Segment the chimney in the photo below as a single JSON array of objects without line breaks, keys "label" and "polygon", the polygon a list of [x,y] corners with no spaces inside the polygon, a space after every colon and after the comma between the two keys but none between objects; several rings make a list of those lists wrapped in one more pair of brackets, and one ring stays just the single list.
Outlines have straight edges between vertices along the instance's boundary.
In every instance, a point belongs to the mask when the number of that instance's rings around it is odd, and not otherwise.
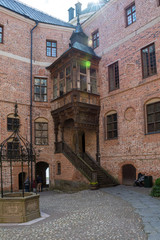
[{"label": "chimney", "polygon": [[74,17],[74,8],[70,7],[68,10],[69,16],[69,21],[73,19]]},{"label": "chimney", "polygon": [[76,5],[75,3],[76,15],[77,17],[79,13],[80,16],[81,12],[81,7],[82,5],[79,1]]}]

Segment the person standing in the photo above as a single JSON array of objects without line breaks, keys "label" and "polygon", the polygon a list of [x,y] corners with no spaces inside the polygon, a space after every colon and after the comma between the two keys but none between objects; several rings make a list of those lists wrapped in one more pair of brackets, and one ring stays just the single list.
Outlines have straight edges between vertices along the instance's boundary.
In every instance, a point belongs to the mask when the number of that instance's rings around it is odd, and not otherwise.
[{"label": "person standing", "polygon": [[42,191],[42,180],[41,176],[37,175],[37,191],[40,192]]}]

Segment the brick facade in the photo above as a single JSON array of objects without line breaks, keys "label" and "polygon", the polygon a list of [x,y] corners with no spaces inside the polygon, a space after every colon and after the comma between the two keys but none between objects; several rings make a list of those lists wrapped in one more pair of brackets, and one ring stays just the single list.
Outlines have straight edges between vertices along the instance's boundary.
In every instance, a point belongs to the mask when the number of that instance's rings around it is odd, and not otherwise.
[{"label": "brick facade", "polygon": [[[160,85],[159,81],[160,75],[160,44],[159,40],[160,34],[159,28],[160,18],[160,8],[157,4],[157,0],[147,1],[143,0],[139,1],[135,0],[136,10],[136,22],[127,27],[126,26],[125,8],[133,2],[130,0],[112,0],[99,11],[82,24],[83,31],[91,38],[94,31],[98,29],[99,33],[99,46],[95,50],[98,56],[102,56],[99,66],[99,78],[101,110],[99,122],[100,130],[100,143],[101,165],[122,183],[123,181],[122,167],[127,164],[133,165],[136,169],[136,174],[141,172],[147,175],[152,175],[154,180],[160,176],[160,148],[159,143],[160,137],[160,133],[152,134],[147,134],[146,129],[146,103],[152,99],[160,99]],[[31,29],[35,26],[35,22],[1,7],[0,10],[0,23],[3,27],[4,32],[3,37],[3,43],[0,43],[0,81],[1,85],[0,96],[1,107],[0,118],[0,143],[11,134],[7,130],[7,116],[14,112],[14,105],[17,100],[18,106],[18,113],[21,125],[20,131],[23,136],[30,140],[30,49],[31,45],[30,34]],[[49,164],[50,174],[50,184],[54,186],[54,179],[60,179],[76,181],[84,181],[84,177],[77,171],[65,157],[60,154],[54,154],[54,124],[52,119],[50,102],[53,95],[53,85],[50,73],[46,68],[60,56],[69,47],[69,39],[74,29],[39,23],[33,32],[33,85],[35,77],[47,78],[47,90],[48,102],[37,102],[33,101],[33,143],[35,143],[34,138],[34,121],[38,118],[45,118],[48,122],[48,145],[40,146],[33,144],[37,151],[40,150],[40,154],[37,158],[37,162],[45,162]],[[157,74],[147,78],[143,79],[142,72],[141,49],[152,43],[155,43],[156,60]],[[113,110],[116,111],[118,118],[118,139],[106,140],[106,126],[105,118],[107,114]],[[119,89],[109,92],[108,75],[108,66],[117,61],[119,65]],[[88,130],[86,133],[86,149],[95,159],[96,151],[96,134]],[[57,40],[57,58],[49,57],[46,56],[46,40]],[[14,173],[14,187],[17,191],[18,181],[18,175],[21,171],[17,166]],[[57,161],[61,162],[62,170],[62,175],[57,175],[56,165]],[[74,132],[66,140],[70,145],[74,145],[73,138]],[[70,130],[66,130],[65,134],[65,138],[69,135]],[[34,98],[34,85],[33,87],[33,100]]]}]

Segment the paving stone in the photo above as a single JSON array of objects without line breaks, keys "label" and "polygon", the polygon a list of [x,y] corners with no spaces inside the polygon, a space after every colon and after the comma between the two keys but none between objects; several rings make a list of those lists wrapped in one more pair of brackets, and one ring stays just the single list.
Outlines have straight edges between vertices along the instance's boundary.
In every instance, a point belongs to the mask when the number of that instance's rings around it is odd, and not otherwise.
[{"label": "paving stone", "polygon": [[128,203],[120,197],[99,190],[93,191],[88,190],[70,194],[53,192],[42,192],[40,195],[40,207],[42,212],[51,215],[43,220],[28,226],[20,225],[9,227],[5,226],[0,228],[0,240],[38,240],[46,239],[47,240],[111,240],[143,240],[147,239],[147,236],[143,229],[142,221],[139,214],[135,213],[135,209]]}]

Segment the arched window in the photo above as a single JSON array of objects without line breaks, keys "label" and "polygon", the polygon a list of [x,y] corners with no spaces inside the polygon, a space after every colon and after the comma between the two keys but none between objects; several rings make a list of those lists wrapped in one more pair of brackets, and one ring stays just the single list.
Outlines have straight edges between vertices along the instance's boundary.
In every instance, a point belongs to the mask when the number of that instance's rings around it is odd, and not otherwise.
[{"label": "arched window", "polygon": [[151,100],[146,103],[146,133],[153,133],[160,132],[160,99],[158,98],[156,98]]},{"label": "arched window", "polygon": [[48,121],[44,118],[39,118],[35,120],[35,144],[38,145],[48,145]]},{"label": "arched window", "polygon": [[9,114],[7,117],[7,130],[10,131],[14,131],[18,126],[19,128],[20,121],[19,117],[15,117],[14,114]]},{"label": "arched window", "polygon": [[105,122],[106,134],[106,139],[114,139],[118,137],[118,133],[117,120],[117,115],[116,111],[112,111],[108,112],[105,118]]}]

